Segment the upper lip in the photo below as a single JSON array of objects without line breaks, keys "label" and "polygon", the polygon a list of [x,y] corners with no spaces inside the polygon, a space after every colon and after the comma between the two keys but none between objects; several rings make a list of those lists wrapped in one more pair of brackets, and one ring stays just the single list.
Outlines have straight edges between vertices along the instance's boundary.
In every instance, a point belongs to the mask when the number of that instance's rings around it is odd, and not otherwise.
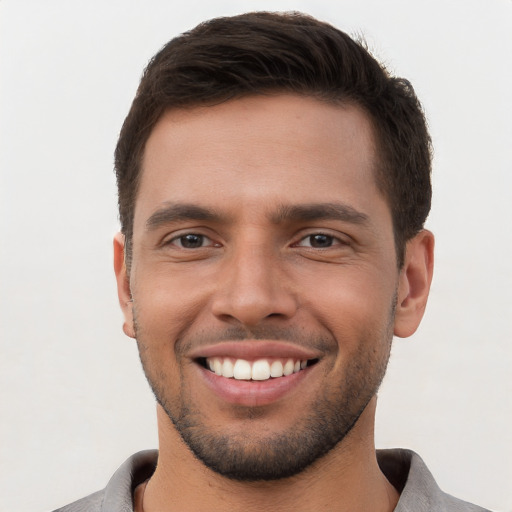
[{"label": "upper lip", "polygon": [[204,346],[195,349],[188,355],[193,359],[217,357],[231,357],[235,359],[239,359],[252,360],[268,358],[290,358],[300,360],[318,359],[320,355],[317,351],[296,345],[290,342],[259,340],[245,340],[241,341],[229,341],[216,343],[212,345]]}]

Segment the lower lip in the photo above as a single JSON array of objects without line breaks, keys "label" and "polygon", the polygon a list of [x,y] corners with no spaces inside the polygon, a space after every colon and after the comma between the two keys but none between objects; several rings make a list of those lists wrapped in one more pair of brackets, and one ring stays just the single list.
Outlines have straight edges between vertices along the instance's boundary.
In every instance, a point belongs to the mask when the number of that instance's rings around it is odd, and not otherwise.
[{"label": "lower lip", "polygon": [[276,378],[271,378],[265,381],[255,381],[239,380],[232,378],[227,378],[219,376],[213,372],[202,367],[198,366],[199,370],[207,385],[220,399],[231,404],[250,407],[254,407],[268,405],[277,401],[296,390],[300,383],[310,374],[313,367],[308,367],[290,375]]}]

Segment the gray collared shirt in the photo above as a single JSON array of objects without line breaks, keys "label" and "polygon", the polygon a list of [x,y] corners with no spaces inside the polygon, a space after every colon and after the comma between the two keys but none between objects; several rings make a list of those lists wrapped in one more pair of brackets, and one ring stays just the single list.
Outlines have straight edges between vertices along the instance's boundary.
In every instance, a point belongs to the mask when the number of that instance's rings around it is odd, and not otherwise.
[{"label": "gray collared shirt", "polygon": [[[394,512],[490,512],[487,510],[455,498],[441,491],[430,472],[420,457],[412,451],[400,449],[378,450],[377,455],[381,469],[388,479],[400,492],[400,498]],[[104,490],[95,493],[64,507],[53,512],[133,512],[133,494],[136,487],[149,478],[155,470],[158,454],[157,450],[150,450],[137,453],[128,459],[115,473]]]}]

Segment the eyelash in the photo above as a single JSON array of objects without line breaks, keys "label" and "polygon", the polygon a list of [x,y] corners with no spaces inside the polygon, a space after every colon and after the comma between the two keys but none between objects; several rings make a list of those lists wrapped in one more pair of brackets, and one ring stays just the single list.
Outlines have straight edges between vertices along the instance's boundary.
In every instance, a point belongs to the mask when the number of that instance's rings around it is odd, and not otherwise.
[{"label": "eyelash", "polygon": [[[176,245],[179,249],[188,250],[199,249],[209,247],[220,247],[220,244],[214,242],[205,234],[191,232],[178,235],[166,242],[164,242],[164,245]],[[304,236],[297,242],[291,245],[294,247],[306,247],[312,249],[328,249],[337,245],[348,245],[345,241],[338,237],[329,233],[315,232]],[[321,237],[329,244],[326,246],[320,246],[314,247],[313,237]],[[187,237],[199,239],[197,241],[198,245],[194,245],[193,240],[189,240],[192,246],[186,247],[184,246],[183,242]],[[306,245],[303,243],[309,239],[310,244]],[[204,241],[209,241],[209,245],[204,245]],[[317,242],[322,243],[318,239]]]},{"label": "eyelash", "polygon": [[[329,233],[319,232],[314,232],[302,237],[294,246],[305,247],[313,249],[329,249],[334,246],[341,245],[348,245],[347,242],[342,239],[341,238]],[[319,246],[315,247],[314,246],[311,240],[315,237],[322,237],[330,242],[330,244],[324,247]],[[303,245],[303,243],[309,239],[311,245]]]},{"label": "eyelash", "polygon": [[[191,232],[189,233],[185,233],[174,237],[168,241],[163,243],[166,245],[177,245],[180,249],[187,250],[203,248],[211,246],[220,246],[220,244],[213,243],[213,241],[208,236],[198,233]],[[188,237],[195,237],[201,240],[201,243],[199,246],[191,247],[184,247],[182,241]],[[205,240],[209,240],[212,244],[206,246],[202,244]],[[181,241],[182,242],[179,244],[175,242]]]}]

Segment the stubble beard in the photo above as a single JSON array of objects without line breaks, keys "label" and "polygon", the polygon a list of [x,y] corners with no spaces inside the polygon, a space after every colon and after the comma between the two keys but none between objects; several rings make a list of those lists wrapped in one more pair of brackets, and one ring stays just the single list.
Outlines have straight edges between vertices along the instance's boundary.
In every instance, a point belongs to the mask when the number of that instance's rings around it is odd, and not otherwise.
[{"label": "stubble beard", "polygon": [[[252,437],[254,429],[229,434],[207,424],[201,411],[195,407],[193,399],[188,395],[183,373],[180,366],[180,396],[173,398],[168,396],[165,373],[159,370],[150,356],[149,346],[141,336],[141,330],[135,322],[140,357],[145,374],[157,401],[162,407],[185,443],[197,459],[214,472],[233,480],[250,482],[259,481],[270,481],[288,478],[300,473],[320,459],[345,439],[379,388],[385,374],[390,354],[395,306],[396,300],[392,306],[388,325],[384,332],[366,332],[350,362],[341,376],[337,386],[326,386],[323,391],[305,412],[304,416],[286,432],[274,432]],[[256,421],[265,413],[259,408],[240,407],[239,413],[245,421]],[[318,343],[333,343],[333,340],[318,340]],[[373,344],[368,342],[367,336],[373,337]]]}]

